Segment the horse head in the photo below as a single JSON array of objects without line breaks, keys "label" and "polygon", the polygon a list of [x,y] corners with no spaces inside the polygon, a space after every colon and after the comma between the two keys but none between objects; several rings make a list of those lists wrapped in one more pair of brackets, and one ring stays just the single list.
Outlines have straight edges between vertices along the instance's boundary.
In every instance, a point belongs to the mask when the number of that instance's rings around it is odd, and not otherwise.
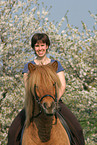
[{"label": "horse head", "polygon": [[38,105],[40,105],[41,109],[42,110],[48,115],[53,115],[55,113],[57,104],[58,87],[60,86],[60,81],[56,73],[58,66],[58,65],[57,61],[56,61],[52,63],[47,65],[43,65],[39,66],[40,65],[35,65],[31,63],[28,64],[29,74],[29,84],[28,82],[29,86],[30,90],[29,90],[34,97],[34,98]]}]

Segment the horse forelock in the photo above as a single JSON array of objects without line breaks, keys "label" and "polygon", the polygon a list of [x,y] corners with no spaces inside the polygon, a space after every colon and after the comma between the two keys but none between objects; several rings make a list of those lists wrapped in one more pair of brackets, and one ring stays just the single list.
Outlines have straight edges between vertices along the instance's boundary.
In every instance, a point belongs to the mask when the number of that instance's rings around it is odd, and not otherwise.
[{"label": "horse forelock", "polygon": [[53,83],[57,82],[56,83],[58,87],[58,89],[61,85],[60,81],[57,75],[57,74],[51,65],[45,65],[37,66],[36,64],[36,69],[32,71],[29,75],[28,82],[28,89],[31,89],[33,95],[34,93],[34,85],[35,85],[41,88],[49,89],[49,86],[50,88],[53,84]]}]

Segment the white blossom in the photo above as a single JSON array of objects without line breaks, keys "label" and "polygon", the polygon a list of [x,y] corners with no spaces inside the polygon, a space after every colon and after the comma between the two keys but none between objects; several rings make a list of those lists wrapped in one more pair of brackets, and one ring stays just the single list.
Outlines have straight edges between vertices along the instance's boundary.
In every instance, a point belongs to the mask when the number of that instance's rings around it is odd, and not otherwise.
[{"label": "white blossom", "polygon": [[[31,46],[31,36],[36,32],[46,32],[50,38],[51,42],[50,53],[51,57],[59,60],[64,68],[64,72],[66,80],[66,90],[62,98],[63,100],[78,118],[83,128],[84,132],[86,145],[91,144],[95,144],[95,134],[96,130],[95,125],[96,110],[97,88],[97,63],[96,65],[97,59],[97,30],[88,30],[86,24],[83,24],[84,31],[80,31],[69,24],[67,24],[66,29],[60,30],[62,24],[65,19],[64,16],[58,24],[54,24],[54,22],[50,21],[47,16],[49,12],[48,10],[44,8],[40,9],[39,5],[37,0],[28,0],[24,2],[20,0],[11,7],[13,8],[9,10],[7,6],[9,5],[10,1],[1,1],[1,6],[2,4],[1,11],[2,13],[0,27],[1,32],[0,45],[0,71],[1,69],[0,76],[1,74],[0,81],[0,104],[2,114],[0,114],[0,118],[2,126],[1,137],[0,143],[3,144],[3,143],[7,144],[7,140],[8,128],[4,129],[6,125],[10,126],[13,120],[21,109],[23,108],[24,104],[24,97],[25,93],[22,72],[25,63],[29,61],[34,59],[34,55]],[[96,24],[97,16],[93,14],[90,15],[95,19],[94,25]],[[8,114],[10,114],[14,109],[16,110],[8,119]],[[89,131],[89,137],[87,136]],[[89,121],[92,120],[92,123]],[[59,30],[61,31],[59,34]]]}]

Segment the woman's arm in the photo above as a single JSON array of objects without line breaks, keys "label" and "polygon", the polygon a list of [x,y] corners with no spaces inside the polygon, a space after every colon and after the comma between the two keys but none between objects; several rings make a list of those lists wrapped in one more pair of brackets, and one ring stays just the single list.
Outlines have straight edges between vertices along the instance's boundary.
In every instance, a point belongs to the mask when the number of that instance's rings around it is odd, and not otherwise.
[{"label": "woman's arm", "polygon": [[59,100],[63,94],[64,94],[66,86],[65,75],[64,76],[64,71],[62,71],[58,73],[57,74],[61,82],[61,86],[62,85],[60,89],[59,90]]}]

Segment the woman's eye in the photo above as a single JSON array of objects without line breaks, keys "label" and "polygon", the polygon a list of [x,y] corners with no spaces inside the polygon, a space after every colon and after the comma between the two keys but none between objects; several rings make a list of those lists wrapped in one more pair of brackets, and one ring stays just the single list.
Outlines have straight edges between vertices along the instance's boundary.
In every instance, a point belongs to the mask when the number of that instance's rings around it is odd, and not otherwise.
[{"label": "woman's eye", "polygon": [[39,47],[39,45],[35,45],[35,47]]}]

